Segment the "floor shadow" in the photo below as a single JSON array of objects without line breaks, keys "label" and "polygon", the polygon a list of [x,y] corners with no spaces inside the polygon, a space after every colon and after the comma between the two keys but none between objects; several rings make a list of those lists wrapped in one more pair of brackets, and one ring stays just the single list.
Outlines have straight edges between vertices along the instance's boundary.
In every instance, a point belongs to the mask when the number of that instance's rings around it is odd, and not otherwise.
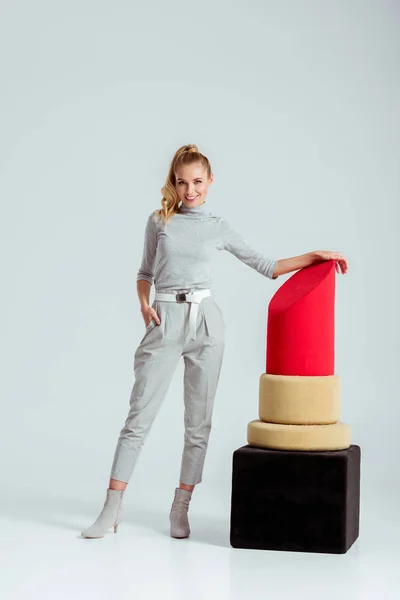
[{"label": "floor shadow", "polygon": [[[16,521],[45,525],[76,532],[76,537],[85,539],[81,534],[82,530],[92,524],[102,509],[105,498],[100,498],[98,502],[59,497],[47,494],[42,496],[41,495],[18,494],[3,497],[0,506],[2,515]],[[189,513],[191,532],[189,539],[195,542],[230,548],[229,539],[229,516],[211,516],[203,514],[198,514],[192,509]],[[124,512],[124,519],[120,526],[121,530],[124,524],[150,530],[156,533],[170,538],[170,530],[169,518],[170,502],[165,510],[151,507],[132,506],[125,503]],[[75,520],[74,515],[83,515]],[[71,515],[67,520],[64,515]],[[176,539],[178,543],[184,540]],[[113,533],[111,528],[109,533]]]}]

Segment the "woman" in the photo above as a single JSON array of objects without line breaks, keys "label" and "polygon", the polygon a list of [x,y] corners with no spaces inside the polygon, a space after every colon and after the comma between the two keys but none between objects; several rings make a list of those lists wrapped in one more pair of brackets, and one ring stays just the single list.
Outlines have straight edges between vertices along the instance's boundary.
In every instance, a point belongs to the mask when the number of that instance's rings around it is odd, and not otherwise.
[{"label": "woman", "polygon": [[[224,354],[225,325],[222,313],[211,294],[211,263],[215,250],[226,250],[267,278],[275,279],[280,275],[306,267],[320,260],[335,260],[337,272],[347,273],[347,261],[340,253],[325,251],[317,251],[290,258],[277,260],[268,258],[250,247],[244,239],[232,229],[224,218],[215,216],[208,211],[206,200],[209,185],[214,181],[209,160],[193,145],[186,145],[178,149],[171,163],[167,180],[163,189],[162,208],[151,213],[147,221],[142,261],[137,276],[137,289],[146,330],[134,356],[134,370],[135,380],[130,398],[130,409],[116,446],[105,503],[97,520],[81,534],[85,537],[102,537],[112,525],[115,533],[122,518],[122,501],[126,487],[143,444],[166,393],[181,356],[184,358],[184,418],[185,430],[179,487],[176,488],[170,514],[170,535],[181,539],[189,536],[188,508],[194,487],[201,482],[211,425],[212,410]],[[155,285],[155,298],[153,304],[149,305],[150,290],[153,281]]]}]

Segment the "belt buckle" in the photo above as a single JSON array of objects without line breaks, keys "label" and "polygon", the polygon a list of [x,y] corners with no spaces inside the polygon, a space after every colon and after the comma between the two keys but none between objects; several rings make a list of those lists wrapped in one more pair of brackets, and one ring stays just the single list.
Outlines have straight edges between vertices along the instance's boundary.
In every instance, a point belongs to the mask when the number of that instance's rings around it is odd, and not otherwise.
[{"label": "belt buckle", "polygon": [[186,293],[180,293],[176,294],[176,302],[179,303],[183,303],[187,301],[186,297]]}]

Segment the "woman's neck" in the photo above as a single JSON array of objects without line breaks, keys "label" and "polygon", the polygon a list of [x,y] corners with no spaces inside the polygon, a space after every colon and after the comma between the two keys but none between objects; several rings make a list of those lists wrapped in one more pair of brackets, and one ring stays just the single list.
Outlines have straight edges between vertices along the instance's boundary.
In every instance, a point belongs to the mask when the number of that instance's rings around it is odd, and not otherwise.
[{"label": "woman's neck", "polygon": [[195,206],[188,206],[182,203],[179,208],[179,212],[180,214],[191,215],[201,216],[210,214],[206,205],[206,201],[205,200],[202,204]]}]

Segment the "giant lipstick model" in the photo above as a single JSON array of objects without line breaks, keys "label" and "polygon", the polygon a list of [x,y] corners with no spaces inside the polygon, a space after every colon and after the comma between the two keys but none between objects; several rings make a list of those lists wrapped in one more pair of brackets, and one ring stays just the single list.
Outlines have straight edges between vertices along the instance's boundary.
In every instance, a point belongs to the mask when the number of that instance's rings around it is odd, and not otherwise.
[{"label": "giant lipstick model", "polygon": [[243,548],[330,553],[345,553],[359,536],[360,475],[361,448],[351,443],[351,433],[348,425],[340,421],[340,378],[334,371],[335,279],[335,260],[315,264],[296,272],[276,291],[268,306],[266,368],[259,381],[259,417],[247,425],[247,444],[233,452],[230,543],[233,547]]}]

